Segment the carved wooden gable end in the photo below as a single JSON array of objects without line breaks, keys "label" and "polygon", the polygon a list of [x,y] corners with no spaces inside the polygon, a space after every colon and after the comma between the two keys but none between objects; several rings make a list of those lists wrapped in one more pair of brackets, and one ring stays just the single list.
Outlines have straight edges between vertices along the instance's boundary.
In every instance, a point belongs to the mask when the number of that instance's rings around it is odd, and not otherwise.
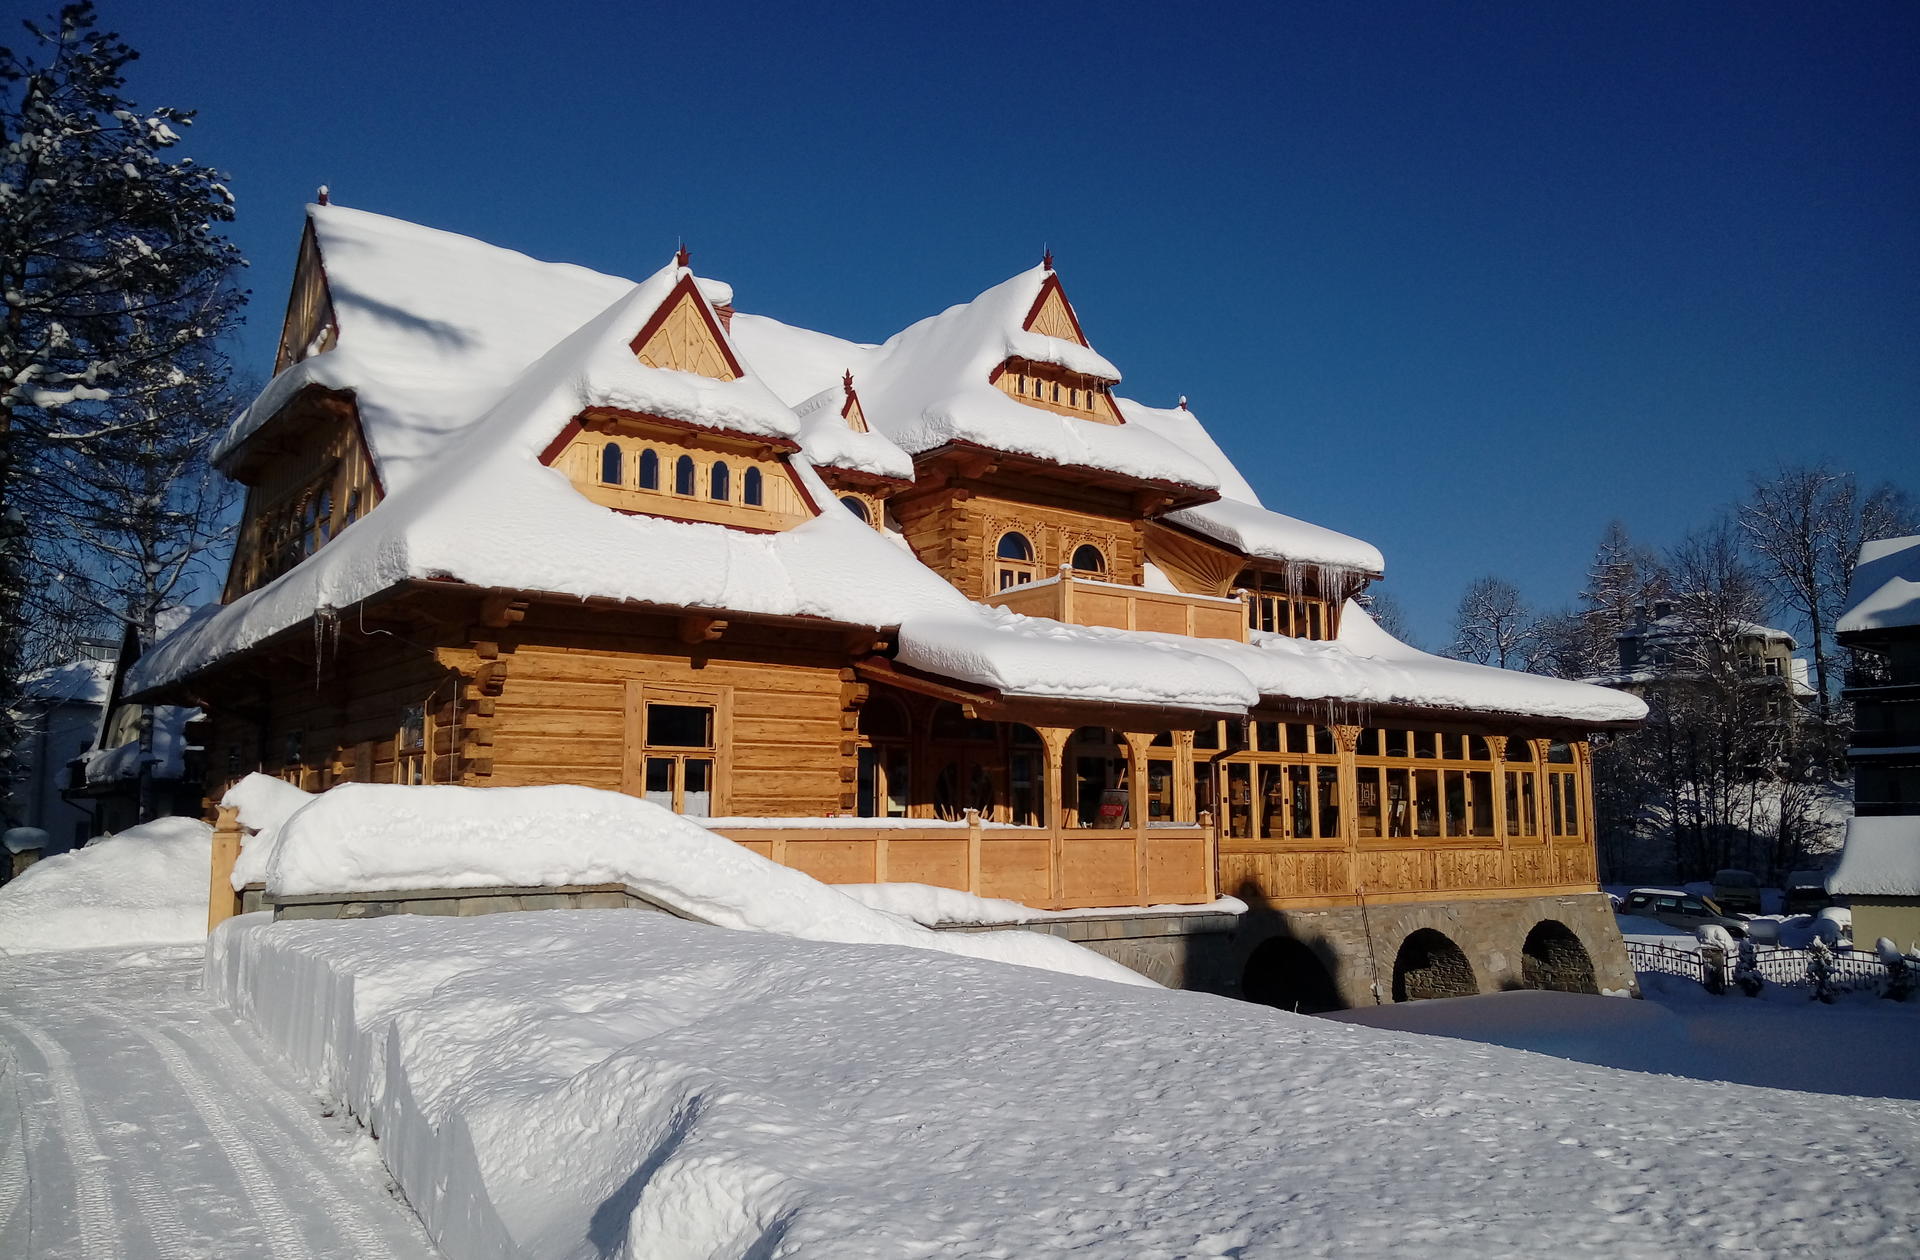
[{"label": "carved wooden gable end", "polygon": [[684,371],[724,381],[739,379],[743,372],[704,301],[700,299],[690,277],[684,279],[632,343],[635,354],[645,366]]}]

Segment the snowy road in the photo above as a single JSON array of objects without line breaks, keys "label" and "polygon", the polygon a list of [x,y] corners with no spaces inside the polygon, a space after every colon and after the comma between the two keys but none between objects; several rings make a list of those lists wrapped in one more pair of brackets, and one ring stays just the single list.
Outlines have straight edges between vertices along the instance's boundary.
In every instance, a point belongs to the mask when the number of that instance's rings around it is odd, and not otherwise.
[{"label": "snowy road", "polygon": [[283,1260],[353,1257],[369,1260],[427,1260],[438,1255],[407,1207],[389,1193],[387,1176],[370,1142],[344,1116],[325,1117],[321,1105],[231,1014],[208,1006],[201,988],[199,948],[100,950],[0,960],[0,1256],[24,1260],[199,1260],[205,1257],[272,1257]]}]

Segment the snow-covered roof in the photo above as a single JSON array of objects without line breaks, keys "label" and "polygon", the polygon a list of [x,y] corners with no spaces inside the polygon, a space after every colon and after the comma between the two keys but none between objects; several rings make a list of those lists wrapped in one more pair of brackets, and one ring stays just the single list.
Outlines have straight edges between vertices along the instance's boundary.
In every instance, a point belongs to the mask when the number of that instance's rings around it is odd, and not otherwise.
[{"label": "snow-covered roof", "polygon": [[19,688],[25,698],[45,704],[65,704],[102,705],[107,701],[114,665],[113,661],[83,657],[29,673],[20,679]]},{"label": "snow-covered roof", "polygon": [[1836,895],[1890,897],[1920,897],[1920,815],[1856,817],[1848,820],[1845,842],[1839,865],[1827,879],[1827,891]]},{"label": "snow-covered roof", "polygon": [[1837,633],[1905,627],[1920,625],[1920,535],[1868,541],[1862,545],[1853,575],[1848,607],[1836,624]]},{"label": "snow-covered roof", "polygon": [[[817,511],[833,499],[815,468],[816,457],[883,476],[912,477],[908,454],[956,440],[1230,495],[1191,527],[1232,532],[1255,555],[1379,572],[1380,553],[1363,542],[1268,511],[1190,413],[1122,404],[1127,423],[1112,426],[1024,407],[988,382],[988,373],[1010,354],[1111,378],[1118,374],[1084,346],[1020,329],[1048,279],[1035,268],[878,346],[862,346],[742,314],[722,339],[745,373],[730,382],[640,364],[631,343],[663,305],[689,294],[710,308],[731,297],[674,263],[635,285],[336,206],[312,209],[340,328],[339,344],[288,370],[300,379],[354,390],[388,494],[372,512],[276,580],[225,605],[204,609],[141,658],[129,681],[136,693],[173,682],[302,623],[318,610],[345,609],[411,580],[452,580],[470,585],[896,630],[900,663],[1019,698],[1135,704],[1237,714],[1267,698],[1471,709],[1580,722],[1636,721],[1645,706],[1621,693],[1434,658],[1393,641],[1353,607],[1335,644],[1270,637],[1251,645],[1067,625],[974,604],[897,540],[834,508],[783,532],[766,534],[614,511],[583,496],[540,456],[582,411],[606,407],[802,443],[788,463]],[[841,413],[849,370],[871,433],[855,432]],[[280,380],[251,411],[259,413],[290,388]],[[527,301],[523,323],[500,305]]]},{"label": "snow-covered roof", "polygon": [[918,454],[956,443],[1061,465],[1105,471],[1144,481],[1215,490],[1220,481],[1204,461],[1144,425],[1107,423],[1044,411],[1015,400],[992,383],[992,372],[1011,356],[1055,365],[1113,382],[1119,371],[1089,347],[1021,328],[1052,272],[1037,266],[939,314],[917,322],[879,346],[861,345],[748,314],[734,318],[734,336],[748,360],[791,403],[813,396],[852,370],[868,422],[908,453]]},{"label": "snow-covered roof", "polygon": [[[1660,617],[1643,619],[1622,631],[1617,637],[1621,639],[1636,639],[1650,641],[1689,641],[1700,637],[1699,626],[1684,612],[1673,612]],[[1736,620],[1729,626],[1737,636],[1759,638],[1771,643],[1783,643],[1791,652],[1799,646],[1794,636],[1785,630],[1746,620]]]}]

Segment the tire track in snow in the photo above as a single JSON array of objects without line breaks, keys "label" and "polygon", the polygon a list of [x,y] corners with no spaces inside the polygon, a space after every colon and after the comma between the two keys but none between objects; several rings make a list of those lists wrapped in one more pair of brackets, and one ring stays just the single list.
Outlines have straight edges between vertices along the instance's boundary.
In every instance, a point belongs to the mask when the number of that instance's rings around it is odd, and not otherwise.
[{"label": "tire track in snow", "polygon": [[312,1260],[312,1255],[284,1202],[284,1197],[263,1164],[253,1142],[240,1131],[222,1109],[222,1102],[176,1041],[133,1024],[126,1024],[127,1030],[148,1045],[157,1055],[180,1090],[216,1142],[224,1158],[232,1168],[255,1219],[265,1229],[272,1253],[287,1260]]},{"label": "tire track in snow", "polygon": [[110,1188],[102,1167],[108,1160],[100,1145],[74,1069],[73,1060],[63,1047],[36,1031],[8,1019],[0,1018],[0,1025],[34,1048],[46,1065],[46,1078],[60,1121],[60,1132],[74,1179],[74,1204],[82,1251],[89,1260],[121,1260],[125,1253]]},{"label": "tire track in snow", "polygon": [[22,1212],[18,1235],[31,1242],[31,1173],[26,1156],[28,1140],[25,1121],[26,1109],[20,1086],[21,1068],[12,1041],[0,1037],[0,1088],[9,1102],[15,1122],[7,1127],[10,1131],[0,1137],[0,1208],[0,1242],[12,1236],[16,1212]]},{"label": "tire track in snow", "polygon": [[[240,1047],[232,1026],[218,1016],[209,1016],[202,1026],[215,1029],[196,1043],[216,1058],[227,1082],[243,1078],[255,1086],[249,1092],[278,1116],[284,1128],[297,1132],[321,1150],[337,1143],[311,1113],[286,1103],[282,1086],[274,1080]],[[349,1184],[338,1171],[319,1160],[310,1159],[289,1145],[277,1149],[301,1166],[293,1171],[324,1182],[341,1205],[342,1213],[332,1219],[352,1245],[357,1259],[401,1260],[386,1238],[360,1217],[355,1202],[375,1189],[370,1180],[360,1185]],[[424,1232],[424,1227],[404,1201],[389,1193],[388,1197]]]}]

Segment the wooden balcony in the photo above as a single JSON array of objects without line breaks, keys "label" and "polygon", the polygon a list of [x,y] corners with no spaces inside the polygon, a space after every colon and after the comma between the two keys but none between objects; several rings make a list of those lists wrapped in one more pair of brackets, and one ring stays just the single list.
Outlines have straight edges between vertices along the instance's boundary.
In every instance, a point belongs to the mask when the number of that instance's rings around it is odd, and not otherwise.
[{"label": "wooden balcony", "polygon": [[1247,608],[1243,597],[1224,598],[1158,591],[1077,577],[1065,566],[1057,576],[1008,588],[987,598],[986,603],[1025,615],[1043,617],[1073,624],[1248,642],[1249,632]]},{"label": "wooden balcony", "polygon": [[946,887],[1045,909],[1206,903],[1215,900],[1215,834],[1211,824],[1155,825],[1112,829],[1027,827],[984,824],[971,809],[965,821],[942,825],[887,825],[887,819],[870,820],[872,825],[806,825],[805,820],[792,820],[773,827],[717,827],[715,832],[775,862],[829,883],[914,882]]}]

